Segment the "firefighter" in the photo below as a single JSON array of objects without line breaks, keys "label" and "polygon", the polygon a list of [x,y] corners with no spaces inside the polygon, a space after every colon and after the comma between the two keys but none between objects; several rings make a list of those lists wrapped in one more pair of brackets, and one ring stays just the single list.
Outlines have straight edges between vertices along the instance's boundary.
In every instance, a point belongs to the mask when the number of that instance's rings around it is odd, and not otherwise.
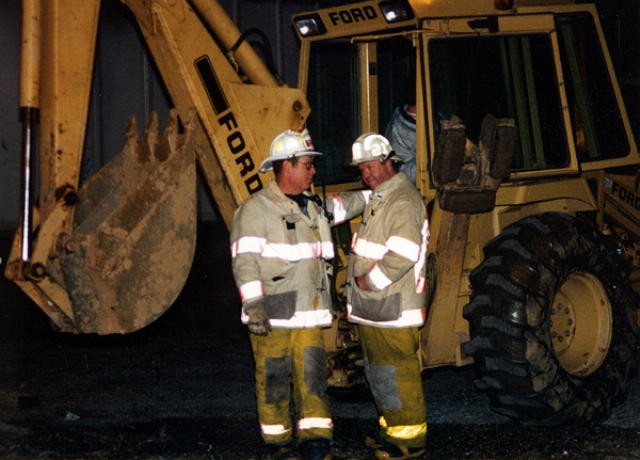
[{"label": "firefighter", "polygon": [[396,157],[388,140],[380,134],[366,133],[357,138],[352,147],[352,164],[359,166],[363,181],[371,190],[347,193],[332,197],[329,204],[337,224],[362,212],[361,224],[353,236],[348,268],[346,293],[348,319],[357,325],[365,358],[365,373],[371,389],[379,416],[378,439],[366,439],[376,458],[404,459],[420,457],[425,451],[427,424],[419,355],[419,329],[425,321],[425,262],[428,239],[428,223],[425,206],[417,190],[404,173],[399,171],[400,160]]},{"label": "firefighter", "polygon": [[[324,459],[329,456],[333,427],[326,391],[326,373],[323,328],[330,326],[332,320],[331,301],[327,261],[334,256],[329,224],[324,212],[308,192],[315,174],[314,158],[322,153],[314,151],[311,139],[306,130],[301,133],[287,130],[273,139],[269,155],[260,166],[260,172],[275,171],[275,180],[246,200],[235,212],[230,236],[233,274],[242,300],[241,320],[248,326],[255,363],[256,395],[259,421],[263,440],[270,448],[272,458]],[[289,412],[293,403],[296,420],[294,425]]]}]

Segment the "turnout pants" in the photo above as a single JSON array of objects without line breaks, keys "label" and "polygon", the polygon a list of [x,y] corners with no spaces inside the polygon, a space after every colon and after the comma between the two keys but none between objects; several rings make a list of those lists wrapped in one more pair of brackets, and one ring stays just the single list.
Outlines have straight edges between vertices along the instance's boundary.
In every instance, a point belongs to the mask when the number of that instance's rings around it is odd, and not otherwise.
[{"label": "turnout pants", "polygon": [[365,373],[369,382],[379,416],[379,436],[394,445],[413,447],[422,447],[426,446],[427,416],[422,383],[420,361],[417,353],[419,346],[419,328],[379,328],[359,324],[358,328],[365,357]]},{"label": "turnout pants", "polygon": [[[311,329],[274,329],[266,336],[250,335],[255,363],[256,395],[259,420],[262,436],[266,443],[281,445],[289,443],[295,439],[298,443],[308,439],[321,438],[331,439],[333,426],[326,394],[326,367],[323,332],[319,327]],[[296,423],[294,428],[291,417],[291,392],[292,388]]]}]

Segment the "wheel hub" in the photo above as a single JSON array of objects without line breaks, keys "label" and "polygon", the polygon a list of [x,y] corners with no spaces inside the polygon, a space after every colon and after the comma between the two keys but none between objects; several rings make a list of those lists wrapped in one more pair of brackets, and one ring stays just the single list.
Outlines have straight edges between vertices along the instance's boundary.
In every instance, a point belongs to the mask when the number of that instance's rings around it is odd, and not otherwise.
[{"label": "wheel hub", "polygon": [[610,344],[612,332],[612,311],[608,296],[604,287],[597,277],[590,273],[582,272],[574,272],[567,277],[558,290],[553,300],[551,311],[551,324],[550,329],[554,351],[562,367],[572,375],[583,377],[589,375],[597,370],[606,357]]}]

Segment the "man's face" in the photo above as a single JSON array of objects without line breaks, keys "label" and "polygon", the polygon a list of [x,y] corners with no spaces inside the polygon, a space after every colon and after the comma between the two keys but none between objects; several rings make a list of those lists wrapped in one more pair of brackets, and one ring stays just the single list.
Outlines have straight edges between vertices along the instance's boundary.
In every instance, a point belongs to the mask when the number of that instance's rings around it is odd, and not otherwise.
[{"label": "man's face", "polygon": [[295,164],[289,162],[289,174],[290,184],[299,191],[296,193],[301,193],[311,187],[316,171],[314,163],[314,157],[309,155],[299,157]]},{"label": "man's face", "polygon": [[378,159],[365,162],[358,164],[360,170],[363,182],[372,190],[374,190],[382,183],[391,178],[395,174],[395,170],[393,168],[392,162],[388,160],[381,163]]}]

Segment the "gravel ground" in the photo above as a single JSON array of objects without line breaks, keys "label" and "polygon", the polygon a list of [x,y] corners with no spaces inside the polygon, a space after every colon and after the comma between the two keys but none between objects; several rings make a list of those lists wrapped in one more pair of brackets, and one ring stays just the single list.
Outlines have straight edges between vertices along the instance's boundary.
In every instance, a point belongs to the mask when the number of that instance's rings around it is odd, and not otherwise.
[{"label": "gravel ground", "polygon": [[[201,240],[216,243],[200,244],[192,274],[178,301],[162,318],[144,330],[121,337],[73,336],[52,331],[45,316],[7,281],[0,282],[0,343],[3,358],[0,364],[0,458],[239,459],[265,458],[256,419],[251,356],[246,330],[237,319],[238,299],[227,268],[226,233],[219,228],[207,229]],[[473,369],[440,368],[423,372],[429,416],[429,457],[433,459],[640,459],[640,379],[633,380],[627,402],[615,409],[609,421],[597,426],[571,426],[539,428],[523,427],[489,411],[486,398],[476,392],[472,385]],[[367,393],[332,396],[335,425],[335,458],[365,459],[369,456],[362,439],[375,430],[375,412]]]}]

